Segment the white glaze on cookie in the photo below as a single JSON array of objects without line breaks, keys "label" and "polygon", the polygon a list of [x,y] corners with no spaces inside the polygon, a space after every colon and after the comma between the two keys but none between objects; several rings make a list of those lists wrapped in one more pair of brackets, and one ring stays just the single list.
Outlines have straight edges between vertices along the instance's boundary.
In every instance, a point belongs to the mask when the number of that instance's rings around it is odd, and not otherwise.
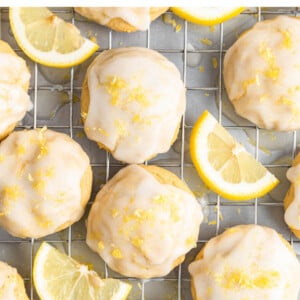
[{"label": "white glaze on cookie", "polygon": [[191,275],[193,290],[195,294],[194,299],[209,300],[239,300],[243,299],[252,300],[262,299],[269,300],[296,300],[300,286],[299,280],[300,276],[300,265],[295,254],[290,246],[273,229],[256,225],[240,225],[228,229],[222,234],[210,240],[205,246],[203,252],[203,256],[193,262],[189,266],[189,271]]},{"label": "white glaze on cookie", "polygon": [[287,208],[285,212],[284,218],[286,223],[292,228],[297,229],[295,230],[300,230],[300,165],[298,164],[288,169],[286,176],[293,186],[294,190],[294,197],[291,203]]},{"label": "white glaze on cookie", "polygon": [[[36,238],[47,235],[62,229],[78,220],[84,212],[85,205],[88,199],[81,200],[81,180],[84,174],[89,167],[89,158],[78,144],[66,135],[43,128],[34,130],[14,132],[0,144],[0,225],[13,235],[21,237],[32,237]],[[90,189],[91,182],[85,188]]]},{"label": "white glaze on cookie", "polygon": [[152,50],[141,48],[124,48],[106,51],[98,56],[88,69],[87,76],[90,100],[88,112],[82,112],[85,120],[84,127],[87,137],[105,146],[113,155],[116,159],[129,163],[141,163],[157,154],[168,151],[175,137],[180,121],[185,109],[185,90],[178,71],[174,65],[158,53]]},{"label": "white glaze on cookie", "polygon": [[18,273],[16,269],[1,261],[0,262],[0,300],[27,300],[29,299],[26,294],[23,280],[22,279]]},{"label": "white glaze on cookie", "polygon": [[93,20],[102,25],[106,25],[113,19],[118,18],[122,19],[139,30],[144,30],[148,29],[148,27],[151,21],[150,8],[148,7],[78,7],[74,9],[80,14],[92,20]]},{"label": "white glaze on cookie", "polygon": [[299,18],[284,16],[280,16],[270,20],[268,20],[257,23],[253,28],[241,35],[241,36],[226,53],[224,60],[224,79],[225,85],[229,98],[234,106],[237,113],[263,128],[284,131],[298,129],[300,128],[300,23]]},{"label": "white glaze on cookie", "polygon": [[32,108],[32,104],[29,97],[27,93],[28,83],[29,85],[30,74],[28,70],[25,62],[22,58],[10,53],[0,53],[0,64],[1,66],[0,81],[0,135],[5,132],[11,126],[19,121],[25,116],[26,112]]},{"label": "white glaze on cookie", "polygon": [[161,276],[168,274],[191,248],[195,247],[199,231],[199,227],[203,217],[201,207],[193,195],[170,184],[160,183],[148,170],[136,165],[130,165],[119,171],[98,193],[89,214],[87,225],[87,244],[105,260],[112,269],[126,276],[145,278]]}]

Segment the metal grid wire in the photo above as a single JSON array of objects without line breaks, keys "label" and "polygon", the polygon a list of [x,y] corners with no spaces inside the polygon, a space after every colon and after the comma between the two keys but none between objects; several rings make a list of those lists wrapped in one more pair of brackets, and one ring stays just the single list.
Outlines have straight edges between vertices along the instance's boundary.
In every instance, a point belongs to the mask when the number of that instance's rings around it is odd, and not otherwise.
[{"label": "metal grid wire", "polygon": [[[169,11],[165,14],[183,26],[177,34],[171,24],[163,24],[161,18],[153,23],[145,33],[129,34],[116,33],[100,26],[91,23],[77,15],[71,8],[58,8],[52,10],[80,28],[86,28],[90,26],[97,30],[101,30],[102,38],[106,38],[105,46],[100,45],[99,53],[104,50],[122,46],[141,46],[153,49],[168,57],[178,57],[183,61],[179,67],[187,92],[187,111],[182,120],[180,133],[178,137],[179,144],[176,159],[169,159],[169,153],[149,162],[169,169],[173,171],[189,184],[187,173],[194,169],[189,158],[186,142],[195,120],[190,117],[189,111],[193,108],[199,117],[207,102],[204,95],[214,95],[216,100],[214,114],[221,124],[231,132],[242,132],[247,129],[253,131],[255,136],[252,151],[257,160],[261,161],[261,141],[262,137],[261,130],[252,124],[241,126],[227,121],[224,115],[224,89],[222,79],[222,67],[223,57],[229,45],[224,45],[225,29],[225,23],[215,26],[218,47],[200,47],[196,49],[189,48],[189,38],[192,31],[197,32],[197,28],[193,25],[176,17]],[[120,278],[130,281],[135,286],[133,294],[128,299],[155,300],[173,299],[182,300],[192,300],[189,289],[190,281],[187,270],[188,264],[203,245],[212,237],[222,232],[224,228],[242,223],[252,223],[266,225],[276,228],[291,244],[299,255],[299,241],[295,238],[281,221],[277,225],[278,209],[281,219],[283,215],[282,202],[270,199],[263,201],[256,199],[245,202],[230,202],[210,192],[210,197],[205,203],[208,221],[213,214],[214,222],[202,224],[197,247],[188,254],[185,262],[164,278],[156,278],[146,281],[123,277],[113,272],[97,257],[98,261],[92,259],[92,254],[85,249],[84,220],[79,224],[70,227],[62,233],[53,235],[40,240],[28,239],[19,239],[11,237],[3,231],[0,232],[0,258],[17,267],[24,279],[31,300],[37,299],[32,282],[32,270],[34,255],[41,241],[45,240],[63,249],[70,255],[85,262],[93,263],[95,268],[102,276]],[[60,124],[55,123],[55,118],[47,121],[40,120],[38,113],[41,99],[38,94],[42,91],[53,91],[54,84],[40,79],[44,76],[38,65],[26,59],[31,68],[32,77],[30,92],[34,106],[33,112],[17,129],[41,127],[45,125],[51,129],[65,132],[88,148],[84,143],[93,143],[79,138],[76,134],[84,129],[80,123],[79,104],[74,100],[81,91],[81,81],[76,79],[76,71],[74,67],[68,70],[69,82],[59,85],[60,91],[68,93],[68,100],[63,107],[65,121]],[[214,55],[218,61],[218,66],[213,69],[215,76],[215,84],[191,84],[189,80],[193,77],[187,73],[191,70],[187,62],[190,54],[210,57]],[[104,184],[123,164],[116,161],[107,153],[102,150],[102,157],[101,161],[92,160],[92,167],[95,174],[101,172]],[[252,16],[258,21],[265,17],[270,17],[280,14],[297,16],[299,12],[297,8],[273,8],[263,9],[258,7],[246,9],[242,14]],[[25,56],[14,41],[9,29],[8,20],[8,9],[4,7],[1,11],[1,37],[14,45],[15,51],[19,54]],[[157,47],[154,35],[164,34],[165,30],[173,31],[170,37],[175,39],[175,43],[170,43],[171,47]],[[297,132],[292,132],[289,155],[290,159],[294,158],[297,148]],[[290,162],[278,163],[262,161],[271,170],[277,168],[285,170],[290,166]],[[92,200],[100,185],[94,182]],[[222,218],[224,212],[228,212],[229,218]],[[8,252],[15,252],[15,257],[8,256]],[[234,212],[238,210],[246,212],[240,215]],[[181,40],[176,45],[176,39],[179,35]],[[140,39],[136,44],[132,36]],[[189,103],[194,101],[196,105],[192,107]],[[88,31],[80,31],[84,34],[89,35]],[[207,37],[199,34],[199,38]],[[87,69],[84,65],[82,73]],[[208,110],[212,107],[210,102]]]}]

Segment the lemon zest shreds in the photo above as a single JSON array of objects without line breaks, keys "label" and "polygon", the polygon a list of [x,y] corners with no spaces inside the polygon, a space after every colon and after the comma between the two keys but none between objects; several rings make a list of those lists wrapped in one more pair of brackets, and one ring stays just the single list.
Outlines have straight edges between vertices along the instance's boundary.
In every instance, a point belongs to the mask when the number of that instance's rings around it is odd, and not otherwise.
[{"label": "lemon zest shreds", "polygon": [[210,46],[214,43],[209,39],[207,38],[203,38],[199,40],[201,41],[200,42],[205,45]]},{"label": "lemon zest shreds", "polygon": [[175,19],[170,15],[168,14],[164,14],[162,18],[163,18],[163,22],[166,24],[172,25],[173,29],[174,27],[175,32],[179,32],[182,28],[182,25],[177,23]]}]

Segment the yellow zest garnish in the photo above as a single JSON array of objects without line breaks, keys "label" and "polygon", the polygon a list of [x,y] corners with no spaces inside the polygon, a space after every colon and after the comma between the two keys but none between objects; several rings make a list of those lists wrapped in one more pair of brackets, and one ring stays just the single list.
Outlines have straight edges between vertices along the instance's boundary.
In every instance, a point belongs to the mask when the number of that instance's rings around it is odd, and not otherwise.
[{"label": "yellow zest garnish", "polygon": [[214,69],[216,69],[218,66],[218,61],[216,57],[213,57],[212,60],[212,64]]},{"label": "yellow zest garnish", "polygon": [[190,238],[187,238],[185,242],[186,242],[187,245],[194,245],[196,241],[195,240],[193,237],[188,237]]},{"label": "yellow zest garnish", "polygon": [[290,31],[286,30],[279,30],[280,32],[283,36],[283,41],[282,46],[288,49],[292,49],[293,47],[292,39]]},{"label": "yellow zest garnish", "polygon": [[291,87],[288,89],[288,93],[290,94],[294,94],[296,92],[300,91],[300,86],[296,85],[298,86]]},{"label": "yellow zest garnish", "polygon": [[2,163],[3,162],[5,158],[3,154],[0,154],[0,163]]},{"label": "yellow zest garnish", "polygon": [[217,221],[215,220],[211,220],[213,221],[209,221],[208,224],[209,225],[216,225],[217,223]]},{"label": "yellow zest garnish", "polygon": [[109,133],[103,129],[99,127],[95,127],[91,128],[87,128],[90,130],[96,131],[101,134],[105,136],[109,136]]},{"label": "yellow zest garnish", "polygon": [[246,80],[242,82],[243,88],[246,90],[247,89],[249,85],[253,84],[257,81],[254,79],[248,79],[250,80]]},{"label": "yellow zest garnish", "polygon": [[225,231],[225,233],[232,234],[240,231],[241,229],[238,227],[232,227],[228,229]]},{"label": "yellow zest garnish", "polygon": [[40,226],[44,228],[47,228],[53,224],[53,222],[49,220],[45,220],[44,217],[42,218],[38,218],[37,221],[39,225]]},{"label": "yellow zest garnish", "polygon": [[56,198],[56,202],[61,203],[63,203],[64,202],[66,198],[67,192],[60,192],[58,195],[57,200]]},{"label": "yellow zest garnish", "polygon": [[141,209],[135,209],[133,213],[131,214],[125,214],[123,217],[123,222],[126,223],[130,222],[131,221],[136,221],[137,223],[141,223],[145,221],[153,221],[155,217],[151,209],[147,210]]},{"label": "yellow zest garnish", "polygon": [[151,211],[151,210],[135,209],[134,213],[133,214],[134,218],[138,220],[146,220],[153,217],[153,215]]},{"label": "yellow zest garnish", "polygon": [[141,121],[141,118],[139,114],[135,114],[132,119],[133,122],[136,123],[137,123]]},{"label": "yellow zest garnish", "polygon": [[267,98],[268,100],[268,96],[265,94],[264,94],[259,97],[259,101],[262,102],[266,100]]},{"label": "yellow zest garnish", "polygon": [[104,243],[101,241],[99,241],[98,244],[97,244],[99,249],[102,250],[105,248]]},{"label": "yellow zest garnish", "polygon": [[115,120],[114,124],[117,129],[119,135],[124,136],[128,134],[127,128],[126,127],[126,123],[124,121],[120,120]]},{"label": "yellow zest garnish", "polygon": [[37,159],[39,159],[44,156],[48,154],[48,149],[46,143],[46,138],[44,136],[45,131],[46,133],[47,127],[42,127],[44,128],[39,129],[38,134],[38,139],[40,147],[40,152],[38,156],[37,155]]},{"label": "yellow zest garnish", "polygon": [[222,220],[223,220],[223,216],[219,206],[217,204],[214,208],[214,213],[215,211],[216,215],[219,210],[219,219]]},{"label": "yellow zest garnish", "polygon": [[169,211],[171,217],[174,222],[180,221],[181,219],[179,212],[180,211],[179,208],[176,203],[177,199],[174,199],[174,197],[165,195],[159,195],[155,197],[154,196],[153,201],[154,203],[158,204],[163,207],[165,211]]},{"label": "yellow zest garnish", "polygon": [[265,76],[275,81],[276,80],[278,79],[280,71],[280,69],[276,64],[275,57],[270,47],[267,47],[266,43],[262,43],[260,46],[259,51],[259,53],[267,63],[268,65],[268,69],[264,72]]},{"label": "yellow zest garnish", "polygon": [[89,36],[89,40],[95,43],[97,43],[97,38],[94,36]]},{"label": "yellow zest garnish", "polygon": [[22,145],[18,145],[17,148],[17,155],[20,156],[18,155],[23,155],[24,154],[26,150],[24,146]]},{"label": "yellow zest garnish", "polygon": [[206,38],[202,38],[204,39],[200,39],[200,42],[205,45],[211,46],[213,43],[212,41]]},{"label": "yellow zest garnish", "polygon": [[182,25],[181,24],[177,24],[175,27],[175,32],[178,32],[182,29]]},{"label": "yellow zest garnish", "polygon": [[202,74],[205,70],[204,66],[199,66],[199,70]]},{"label": "yellow zest garnish", "polygon": [[113,208],[111,213],[113,218],[116,218],[119,214],[120,213],[119,210],[118,210],[115,208]]},{"label": "yellow zest garnish", "polygon": [[104,84],[106,90],[111,96],[111,101],[112,105],[118,105],[119,99],[121,94],[121,90],[125,88],[128,85],[126,81],[121,78],[117,76],[110,76],[112,77],[108,77],[108,78]]},{"label": "yellow zest garnish", "polygon": [[123,256],[120,250],[121,249],[116,248],[112,250],[111,254],[114,258],[121,259],[123,258]]},{"label": "yellow zest garnish", "polygon": [[172,25],[172,27],[176,30],[174,31],[178,32],[182,29],[182,25],[181,24],[177,24],[176,20],[170,15],[168,14],[164,14],[162,18],[164,23],[167,24]]},{"label": "yellow zest garnish", "polygon": [[85,135],[83,131],[77,131],[76,133],[76,137],[82,139],[80,138],[84,138]]},{"label": "yellow zest garnish", "polygon": [[145,89],[144,91],[143,87],[140,85],[136,87],[131,89],[129,92],[129,101],[135,101],[145,106],[149,106],[151,104],[149,100],[147,99]]},{"label": "yellow zest garnish", "polygon": [[282,96],[276,100],[277,105],[278,104],[293,105],[294,103],[295,102],[283,96]]},{"label": "yellow zest garnish", "polygon": [[53,165],[52,167],[48,168],[45,173],[45,176],[49,178],[53,177],[55,173],[55,169]]},{"label": "yellow zest garnish", "polygon": [[221,275],[215,275],[215,279],[223,288],[232,290],[237,288],[254,289],[265,289],[272,288],[278,286],[280,278],[279,272],[274,270],[260,270],[250,273],[249,274],[241,270],[237,270],[226,271]]},{"label": "yellow zest garnish", "polygon": [[128,109],[128,105],[132,102],[136,102],[143,106],[149,106],[151,103],[147,97],[147,93],[141,85],[139,84],[133,87],[128,86],[127,82],[121,78],[116,76],[108,78],[104,85],[107,91],[111,96],[111,104],[115,106],[119,106],[124,110]]},{"label": "yellow zest garnish", "polygon": [[85,120],[87,116],[87,112],[81,112],[81,116],[83,120]]},{"label": "yellow zest garnish", "polygon": [[2,192],[4,198],[7,198],[12,200],[16,200],[18,197],[22,196],[22,193],[19,186],[15,185],[11,186],[5,186]]},{"label": "yellow zest garnish", "polygon": [[132,238],[131,241],[131,242],[135,247],[140,248],[141,248],[141,247],[144,242],[144,240],[138,237],[134,237],[136,238]]},{"label": "yellow zest garnish", "polygon": [[32,184],[34,189],[39,192],[43,192],[44,189],[46,184],[45,181],[41,180],[37,180],[39,181],[32,182],[34,183]]}]

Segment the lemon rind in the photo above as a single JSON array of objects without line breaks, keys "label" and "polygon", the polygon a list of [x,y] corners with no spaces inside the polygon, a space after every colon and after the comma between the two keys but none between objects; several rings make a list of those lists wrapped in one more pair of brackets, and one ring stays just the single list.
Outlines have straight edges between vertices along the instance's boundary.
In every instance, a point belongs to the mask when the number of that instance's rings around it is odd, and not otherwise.
[{"label": "lemon rind", "polygon": [[240,14],[245,8],[243,7],[239,7],[235,8],[231,11],[219,17],[213,18],[199,18],[186,11],[183,7],[171,7],[172,12],[178,16],[188,21],[199,25],[210,26],[216,25],[226,21]]},{"label": "lemon rind", "polygon": [[[223,197],[230,200],[239,201],[249,200],[263,196],[273,189],[280,181],[271,173],[267,170],[266,175],[260,180],[254,184],[245,182],[238,185],[229,183],[220,185],[216,183],[220,177],[216,178],[218,174],[209,164],[207,161],[207,154],[206,147],[201,145],[202,141],[212,130],[215,125],[219,123],[212,117],[208,111],[204,111],[193,127],[190,139],[190,152],[192,161],[199,175],[207,186],[213,191]],[[201,126],[201,138],[198,138]],[[201,155],[198,154],[197,149],[201,151]],[[260,187],[256,189],[253,189],[254,186]],[[224,179],[218,182],[224,183]],[[206,126],[203,127],[204,121]]]},{"label": "lemon rind", "polygon": [[[38,295],[41,300],[53,300],[53,298],[47,291],[47,287],[43,288],[43,287],[47,281],[42,279],[42,276],[39,276],[43,273],[44,267],[43,262],[45,262],[49,252],[54,251],[59,251],[50,245],[46,242],[42,242],[42,243],[37,252],[33,264],[33,279],[34,285]],[[111,279],[103,279],[103,281],[108,280],[115,280],[119,281],[119,285],[120,289],[113,296],[110,300],[126,300],[129,294],[133,287],[128,283],[115,279],[109,278]],[[70,257],[70,258],[74,263],[74,265],[78,263],[74,259]],[[100,297],[100,300],[104,297]]]},{"label": "lemon rind", "polygon": [[[65,68],[74,66],[80,64],[86,60],[94,53],[99,49],[99,46],[95,43],[88,39],[83,37],[84,41],[83,45],[77,50],[74,51],[67,54],[62,54],[52,50],[53,51],[43,52],[38,50],[31,45],[26,38],[24,26],[20,19],[18,13],[20,8],[11,7],[9,10],[9,15],[10,25],[15,38],[17,43],[22,50],[29,58],[38,63],[50,67]],[[21,32],[17,32],[16,28],[19,28]]]}]

